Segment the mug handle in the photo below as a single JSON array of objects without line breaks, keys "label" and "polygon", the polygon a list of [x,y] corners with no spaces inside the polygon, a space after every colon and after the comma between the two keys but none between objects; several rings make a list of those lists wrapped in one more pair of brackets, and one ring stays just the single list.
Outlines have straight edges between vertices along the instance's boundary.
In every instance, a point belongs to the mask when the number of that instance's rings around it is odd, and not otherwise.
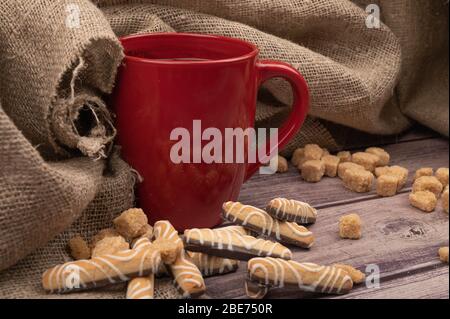
[{"label": "mug handle", "polygon": [[[269,152],[266,152],[266,155],[273,154],[276,149],[281,149],[293,138],[305,121],[309,108],[309,91],[306,82],[300,73],[290,65],[282,62],[266,60],[258,62],[256,66],[258,74],[258,84],[259,86],[264,82],[271,78],[282,78],[286,80],[292,85],[294,100],[291,113],[284,124],[279,128],[278,135],[278,142],[276,146],[272,147]],[[245,180],[249,179],[258,169],[262,164],[261,162],[248,164]],[[270,140],[263,146],[267,150],[270,146]]]}]

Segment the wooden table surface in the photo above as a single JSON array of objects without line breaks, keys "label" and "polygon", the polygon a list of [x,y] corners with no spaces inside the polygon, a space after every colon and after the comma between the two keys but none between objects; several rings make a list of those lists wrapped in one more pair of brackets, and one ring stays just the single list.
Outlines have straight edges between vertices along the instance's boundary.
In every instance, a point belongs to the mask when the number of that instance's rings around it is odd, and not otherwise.
[{"label": "wooden table surface", "polygon": [[[303,182],[295,167],[290,167],[289,172],[270,176],[256,175],[243,186],[239,200],[244,203],[263,208],[268,201],[276,197],[284,197],[308,202],[319,210],[317,223],[308,228],[315,234],[316,242],[311,250],[306,250],[290,247],[293,252],[293,260],[323,264],[344,263],[352,265],[364,272],[368,264],[376,264],[380,270],[380,288],[367,288],[365,284],[355,286],[351,293],[341,296],[319,295],[273,289],[266,298],[449,298],[449,267],[438,259],[438,249],[449,244],[449,217],[439,205],[435,212],[426,214],[410,206],[408,198],[415,169],[422,167],[431,167],[436,168],[449,166],[449,142],[426,130],[420,129],[392,139],[383,138],[378,141],[391,155],[391,164],[404,166],[411,171],[407,186],[397,196],[389,198],[379,198],[375,192],[359,194],[346,190],[339,178],[325,178],[319,183],[315,184]],[[244,279],[246,275],[246,263],[241,262],[239,269],[234,273],[205,279],[208,288],[206,298],[246,298],[244,288]],[[354,212],[360,215],[364,224],[363,237],[359,240],[341,240],[338,235],[338,221],[340,216]],[[359,149],[356,141],[354,150]]]}]

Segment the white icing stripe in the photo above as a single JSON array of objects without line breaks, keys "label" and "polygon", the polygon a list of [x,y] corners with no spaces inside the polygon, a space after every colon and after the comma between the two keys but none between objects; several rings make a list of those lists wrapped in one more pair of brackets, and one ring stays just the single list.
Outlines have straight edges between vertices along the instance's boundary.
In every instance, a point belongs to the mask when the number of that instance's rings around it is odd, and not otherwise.
[{"label": "white icing stripe", "polygon": [[315,222],[317,215],[317,210],[312,207],[308,204],[300,201],[286,199],[284,198],[275,198],[269,202],[267,208],[269,212],[275,216],[273,217],[283,220],[288,220],[292,222],[307,223]]},{"label": "white icing stripe", "polygon": [[258,232],[263,235],[274,236],[279,241],[291,243],[303,247],[311,247],[313,241],[312,232],[308,231],[305,227],[299,225],[293,222],[280,221],[275,219],[263,210],[237,202],[233,203],[229,202],[224,204],[224,215],[226,219]]},{"label": "white icing stripe", "polygon": [[[44,273],[43,281],[43,285],[45,289],[51,292],[57,291],[63,292],[97,286],[99,282],[103,283],[105,281],[112,284],[118,281],[129,281],[128,275],[133,274],[143,275],[147,269],[149,263],[152,268],[157,266],[156,264],[160,262],[160,256],[159,251],[152,249],[141,250],[134,250],[122,251],[114,255],[105,255],[86,260],[79,260],[56,266]],[[79,280],[79,287],[73,287],[70,279],[74,272],[80,273]],[[148,254],[151,254],[151,258],[149,258]]]},{"label": "white icing stripe", "polygon": [[217,274],[221,274],[232,271],[236,267],[238,266],[238,261],[233,260],[205,254],[197,252],[193,252],[189,253],[190,258],[191,256],[192,261],[197,267],[203,275],[207,276],[211,276]]},{"label": "white icing stripe", "polygon": [[114,255],[112,254],[101,256],[103,257],[123,262],[129,262],[139,254],[139,251],[133,250],[124,250],[126,251],[121,251]]},{"label": "white icing stripe", "polygon": [[234,251],[237,248],[248,250],[252,254],[259,256],[273,256],[286,258],[293,255],[292,254],[289,249],[278,243],[267,240],[256,238],[252,236],[238,234],[232,231],[204,229],[191,229],[184,232],[185,240],[188,244],[194,241],[205,247],[216,248],[220,250],[226,249],[230,251]]},{"label": "white icing stripe", "polygon": [[130,295],[131,298],[136,298],[139,294],[144,293],[148,293],[148,291],[153,289],[153,288],[150,284],[148,285],[143,287],[137,290],[134,290]]},{"label": "white icing stripe", "polygon": [[145,252],[146,253],[142,254],[139,265],[139,276],[142,277],[144,272],[144,268],[145,260],[150,251],[151,250],[145,250]]},{"label": "white icing stripe", "polygon": [[104,263],[110,268],[115,271],[118,277],[123,281],[128,281],[129,279],[128,277],[124,275],[122,271],[120,270],[108,260],[102,257],[98,257],[95,259],[101,261]]},{"label": "white icing stripe", "polygon": [[[301,263],[268,257],[270,258],[254,258],[249,261],[249,276],[254,280],[256,276],[260,281],[266,285],[273,285],[274,287],[283,288],[285,284],[287,276],[291,276],[290,280],[294,279],[300,290],[330,293],[342,293],[344,288],[348,291],[352,286],[351,278],[342,270],[335,267],[329,267],[321,266],[309,263]],[[288,282],[292,284],[295,282]]]}]

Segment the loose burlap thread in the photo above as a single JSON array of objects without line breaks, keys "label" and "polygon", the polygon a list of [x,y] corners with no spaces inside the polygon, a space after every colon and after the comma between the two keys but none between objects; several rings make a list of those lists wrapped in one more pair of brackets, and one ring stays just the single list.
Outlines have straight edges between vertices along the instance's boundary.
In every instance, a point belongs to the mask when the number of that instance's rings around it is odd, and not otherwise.
[{"label": "loose burlap thread", "polygon": [[[286,156],[299,146],[313,141],[333,150],[346,146],[338,144],[341,125],[374,134],[398,134],[417,121],[448,137],[448,5],[447,1],[407,0],[322,0],[310,1],[288,0],[273,1],[203,0],[188,1],[180,0],[58,0],[5,0],[0,3],[0,146],[0,269],[9,268],[0,272],[0,298],[47,298],[40,286],[40,276],[45,269],[69,259],[66,249],[67,240],[77,233],[89,238],[100,229],[109,226],[114,216],[134,205],[133,187],[136,176],[112,149],[115,132],[113,116],[101,96],[111,92],[122,53],[117,36],[148,32],[192,32],[216,34],[241,38],[257,44],[261,50],[261,58],[285,61],[297,68],[307,80],[311,91],[311,112],[302,129],[284,151]],[[274,79],[265,84],[257,107],[257,127],[278,127],[289,114],[292,101],[291,89],[286,82]],[[72,298],[123,298],[125,289],[120,287],[66,296]],[[367,15],[364,10],[368,4],[378,4],[383,22],[380,29],[368,29],[365,23]],[[156,295],[162,298],[179,297],[168,280],[161,280]],[[340,125],[325,126],[324,120]]]}]

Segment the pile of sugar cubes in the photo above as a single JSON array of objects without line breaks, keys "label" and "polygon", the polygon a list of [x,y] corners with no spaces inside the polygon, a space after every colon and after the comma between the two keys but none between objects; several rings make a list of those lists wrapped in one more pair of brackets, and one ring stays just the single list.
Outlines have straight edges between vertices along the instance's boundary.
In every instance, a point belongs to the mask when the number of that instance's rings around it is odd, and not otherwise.
[{"label": "pile of sugar cubes", "polygon": [[[332,156],[329,151],[316,144],[309,144],[301,148],[296,149],[292,155],[291,162],[299,171],[303,180],[312,183],[320,182],[324,176],[331,177],[338,177],[343,181],[343,185],[349,190],[360,193],[371,192],[375,185],[377,195],[384,197],[394,196],[404,188],[407,182],[409,173],[408,169],[399,165],[389,166],[391,158],[390,154],[380,147],[371,147],[362,152],[352,153],[348,151],[342,151]],[[437,201],[441,196],[443,209],[448,213],[448,190],[449,168],[439,168],[435,174],[433,168],[421,168],[416,173],[412,192],[409,197],[411,205],[426,212],[434,211],[437,205]],[[288,161],[284,158],[278,155],[278,173],[288,172]]]}]

